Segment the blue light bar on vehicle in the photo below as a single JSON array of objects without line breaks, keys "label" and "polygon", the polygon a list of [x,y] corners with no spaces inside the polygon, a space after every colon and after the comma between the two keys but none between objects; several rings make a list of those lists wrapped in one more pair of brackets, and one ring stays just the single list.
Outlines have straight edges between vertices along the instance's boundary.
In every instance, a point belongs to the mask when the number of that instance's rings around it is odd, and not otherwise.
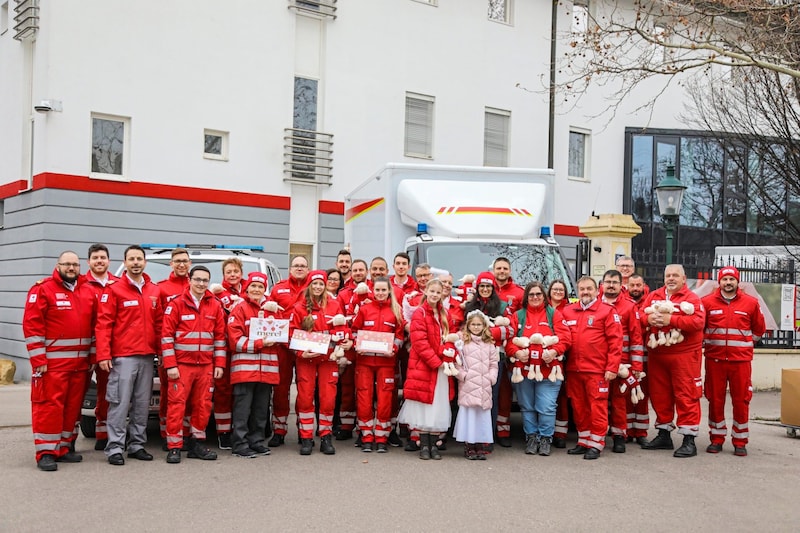
[{"label": "blue light bar on vehicle", "polygon": [[264,247],[257,245],[236,245],[214,244],[191,244],[169,243],[144,243],[140,245],[145,249],[172,249],[176,248],[197,249],[212,249],[237,250],[264,251]]}]

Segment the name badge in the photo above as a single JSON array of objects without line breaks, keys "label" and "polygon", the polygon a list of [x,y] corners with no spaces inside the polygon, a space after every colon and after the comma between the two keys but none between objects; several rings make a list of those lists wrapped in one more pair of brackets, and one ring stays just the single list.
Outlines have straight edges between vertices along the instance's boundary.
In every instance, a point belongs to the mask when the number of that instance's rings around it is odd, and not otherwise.
[{"label": "name badge", "polygon": [[185,315],[181,315],[181,320],[193,320],[195,319],[195,315],[193,314],[187,314]]},{"label": "name badge", "polygon": [[130,300],[128,301],[124,301],[123,303],[123,307],[132,307],[140,305],[138,300]]}]

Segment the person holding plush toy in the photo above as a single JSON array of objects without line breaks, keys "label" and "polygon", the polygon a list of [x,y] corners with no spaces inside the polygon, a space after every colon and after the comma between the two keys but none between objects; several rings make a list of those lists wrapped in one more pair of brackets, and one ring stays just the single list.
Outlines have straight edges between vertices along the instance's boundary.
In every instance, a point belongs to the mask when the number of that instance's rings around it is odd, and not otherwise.
[{"label": "person holding plush toy", "polygon": [[428,282],[422,303],[413,314],[410,327],[411,350],[409,355],[408,372],[404,386],[405,400],[399,414],[399,421],[419,431],[420,447],[420,459],[427,460],[431,459],[440,460],[441,456],[435,440],[438,434],[449,430],[451,419],[450,403],[451,396],[450,379],[444,373],[443,364],[444,346],[443,339],[448,333],[448,315],[442,304],[443,284],[435,279]]},{"label": "person holding plush toy", "polygon": [[[686,276],[683,266],[679,264],[666,265],[664,273],[665,286],[648,293],[643,304],[645,312],[641,317],[642,326],[650,331],[676,330],[683,339],[676,343],[648,346],[650,396],[652,407],[656,414],[656,426],[659,434],[652,440],[642,445],[643,450],[673,450],[674,446],[670,432],[676,428],[675,417],[677,411],[677,432],[683,436],[683,444],[672,454],[680,459],[697,455],[695,441],[701,419],[701,409],[702,385],[701,368],[703,333],[706,313],[700,299],[686,286]],[[673,314],[656,311],[647,314],[647,307],[653,308],[653,303],[666,302],[671,304],[677,309]]]},{"label": "person holding plush toy", "polygon": [[459,408],[453,432],[455,440],[464,442],[464,456],[470,460],[485,460],[487,452],[485,445],[493,441],[493,422],[491,417],[492,387],[497,379],[499,351],[495,344],[490,331],[491,323],[486,315],[476,310],[468,315],[463,329],[460,334],[459,353],[457,357],[458,401]]}]

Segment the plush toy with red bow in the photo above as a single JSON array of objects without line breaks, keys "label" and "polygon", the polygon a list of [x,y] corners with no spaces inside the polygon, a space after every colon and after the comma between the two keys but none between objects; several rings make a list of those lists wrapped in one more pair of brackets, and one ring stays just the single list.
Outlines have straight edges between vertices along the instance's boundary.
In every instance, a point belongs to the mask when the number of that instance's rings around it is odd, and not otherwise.
[{"label": "plush toy with red bow", "polygon": [[[539,333],[534,333],[530,338],[530,363],[528,375],[528,379],[539,381],[543,381],[544,376],[541,370],[542,357],[547,349],[559,342],[558,336],[545,336]],[[555,357],[556,353],[553,349],[549,352]]]},{"label": "plush toy with red bow", "polygon": [[329,321],[330,327],[331,341],[336,345],[330,356],[330,361],[337,361],[340,365],[345,364],[352,364],[345,356],[345,351],[342,344],[351,339],[351,331],[347,324],[347,318],[341,314],[337,314]]},{"label": "plush toy with red bow", "polygon": [[529,345],[530,347],[530,338],[524,336],[520,337],[514,337],[511,342],[516,346],[520,348],[514,355],[509,357],[509,360],[512,364],[512,374],[510,379],[512,383],[519,383],[524,380],[523,371],[525,363],[520,360],[518,356],[521,355],[530,355]]},{"label": "plush toy with red bow", "polygon": [[645,396],[642,389],[640,381],[647,375],[643,372],[640,372],[638,379],[630,370],[631,364],[620,364],[618,375],[622,381],[620,385],[620,392],[625,393],[629,388],[631,392],[631,402],[635,405],[641,400],[643,400]]},{"label": "plush toy with red bow", "polygon": [[450,376],[456,376],[458,373],[456,366],[458,355],[458,343],[461,342],[459,335],[455,333],[450,333],[445,337],[445,341],[442,348],[442,352],[444,371],[445,375]]},{"label": "plush toy with red bow", "polygon": [[474,293],[475,289],[474,284],[476,279],[475,275],[471,274],[467,274],[458,280],[460,285],[455,289],[455,293],[460,296],[465,300],[467,299],[469,295]]}]

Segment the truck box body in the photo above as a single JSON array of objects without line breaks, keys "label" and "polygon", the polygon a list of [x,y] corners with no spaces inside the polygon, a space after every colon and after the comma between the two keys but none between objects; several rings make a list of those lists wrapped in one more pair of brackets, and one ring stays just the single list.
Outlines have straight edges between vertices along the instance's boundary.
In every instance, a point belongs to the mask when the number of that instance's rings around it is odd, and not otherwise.
[{"label": "truck box body", "polygon": [[[464,275],[490,270],[494,259],[501,256],[511,259],[513,279],[520,285],[536,279],[547,284],[554,279],[565,279],[572,294],[571,274],[551,233],[554,222],[553,170],[402,164],[390,163],[345,197],[345,242],[349,245],[354,258],[370,259],[382,255],[390,264],[396,252],[405,251],[412,256],[412,265],[428,262],[435,270],[447,270],[457,279]],[[417,228],[424,223],[426,231]]]}]

